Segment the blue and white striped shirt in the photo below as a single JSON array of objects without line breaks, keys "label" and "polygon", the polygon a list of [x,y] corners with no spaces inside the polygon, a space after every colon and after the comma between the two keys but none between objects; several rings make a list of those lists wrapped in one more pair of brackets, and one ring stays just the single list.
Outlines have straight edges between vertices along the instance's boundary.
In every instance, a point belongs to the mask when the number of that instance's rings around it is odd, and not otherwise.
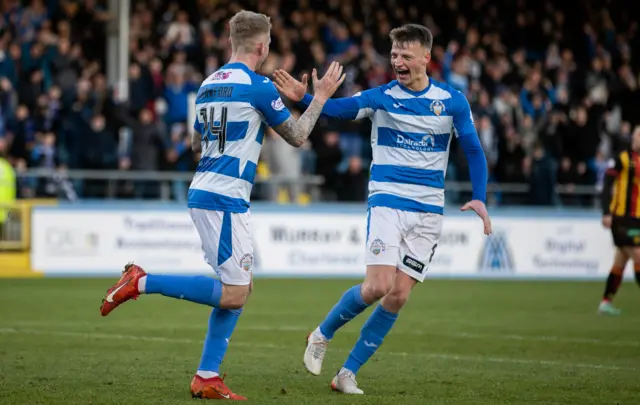
[{"label": "blue and white striped shirt", "polygon": [[189,190],[187,207],[238,213],[247,211],[250,203],[250,196],[256,172],[258,160],[267,126],[273,127],[279,125],[290,117],[290,113],[283,103],[274,85],[269,79],[254,72],[242,63],[232,63],[224,66],[205,80],[198,91],[196,102],[196,119],[193,129],[202,135],[202,154]]},{"label": "blue and white striped shirt", "polygon": [[[330,99],[323,109],[323,116],[350,120],[368,118],[372,121],[371,140],[373,159],[370,170],[369,193],[369,207],[382,206],[406,211],[443,213],[445,201],[444,192],[445,176],[448,163],[449,149],[452,137],[457,137],[469,161],[471,179],[473,186],[473,199],[486,200],[487,169],[486,162],[476,131],[468,102],[462,93],[443,83],[430,79],[430,84],[425,90],[418,92],[412,91],[394,81],[382,86],[361,92],[350,98]],[[311,102],[311,95],[306,95],[302,102],[307,105]]]}]

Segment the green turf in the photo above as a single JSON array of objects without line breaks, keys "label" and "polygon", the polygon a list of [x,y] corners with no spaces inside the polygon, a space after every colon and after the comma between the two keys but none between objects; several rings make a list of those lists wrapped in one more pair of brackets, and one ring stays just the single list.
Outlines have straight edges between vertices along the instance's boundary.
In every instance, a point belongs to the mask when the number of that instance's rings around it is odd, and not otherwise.
[{"label": "green turf", "polygon": [[[356,398],[330,392],[328,383],[352,346],[369,310],[337,333],[325,361],[325,369],[319,378],[305,373],[301,360],[306,332],[315,326],[353,280],[257,280],[256,288],[234,334],[224,366],[230,388],[259,404],[628,404],[640,404],[640,290],[632,283],[624,283],[616,303],[624,310],[621,318],[599,317],[595,312],[602,287],[601,283],[448,281],[438,279],[418,286],[381,349],[359,374],[359,382],[366,395]],[[198,361],[210,309],[158,296],[147,296],[123,306],[104,319],[98,311],[103,293],[113,280],[85,279],[44,279],[36,280],[0,280],[0,404],[193,404],[187,388]]]}]

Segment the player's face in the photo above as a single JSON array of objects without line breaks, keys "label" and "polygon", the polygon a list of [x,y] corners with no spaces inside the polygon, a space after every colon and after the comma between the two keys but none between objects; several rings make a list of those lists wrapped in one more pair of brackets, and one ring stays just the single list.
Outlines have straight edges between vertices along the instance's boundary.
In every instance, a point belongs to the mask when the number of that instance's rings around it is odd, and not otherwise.
[{"label": "player's face", "polygon": [[426,74],[426,67],[430,60],[430,52],[418,42],[408,42],[402,43],[394,42],[392,46],[391,55],[391,63],[399,83],[407,87],[424,77]]},{"label": "player's face", "polygon": [[637,126],[636,126],[632,135],[632,149],[637,152],[640,152],[640,125],[639,125]]}]

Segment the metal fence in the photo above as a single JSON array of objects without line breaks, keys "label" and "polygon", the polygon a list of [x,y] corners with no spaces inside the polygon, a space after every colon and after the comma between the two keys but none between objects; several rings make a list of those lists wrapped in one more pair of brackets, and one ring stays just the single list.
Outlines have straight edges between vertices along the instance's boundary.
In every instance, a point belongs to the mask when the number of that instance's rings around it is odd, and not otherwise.
[{"label": "metal fence", "polygon": [[[104,191],[104,198],[113,199],[117,198],[119,187],[125,182],[133,183],[135,188],[136,183],[156,183],[159,187],[158,196],[160,200],[171,200],[172,190],[176,184],[188,185],[193,178],[193,172],[145,171],[91,170],[66,170],[53,173],[49,170],[43,169],[32,169],[16,173],[18,179],[30,181],[40,179],[49,180],[56,184],[62,194],[73,201],[75,192],[74,185],[79,181],[100,181]],[[267,195],[275,195],[278,187],[304,188],[315,201],[320,199],[320,187],[324,182],[323,176],[314,175],[270,175],[267,179],[257,175],[254,182],[254,186],[264,186],[268,188]]]},{"label": "metal fence", "polygon": [[[125,183],[133,184],[135,188],[140,183],[152,183],[158,186],[158,199],[167,201],[172,199],[177,184],[186,189],[193,176],[192,172],[95,170],[72,170],[52,172],[45,169],[32,169],[16,173],[19,180],[28,181],[47,180],[56,184],[62,196],[73,201],[75,193],[74,186],[85,181],[98,181],[103,189],[102,198],[111,199],[118,199],[118,189]],[[262,187],[263,200],[276,200],[275,196],[279,188],[290,188],[293,194],[301,190],[309,194],[312,201],[320,201],[324,198],[321,187],[324,183],[323,177],[316,175],[272,175],[265,177],[257,175],[254,183],[254,187]],[[570,201],[569,205],[576,205],[584,207],[592,207],[598,204],[599,191],[595,186],[573,185],[556,185],[555,190],[556,205],[565,205],[566,201]],[[526,197],[531,191],[530,184],[512,183],[490,183],[487,188],[489,204],[499,204],[502,200],[507,205],[527,205]],[[457,203],[470,197],[472,187],[470,182],[446,181],[447,202]]]}]

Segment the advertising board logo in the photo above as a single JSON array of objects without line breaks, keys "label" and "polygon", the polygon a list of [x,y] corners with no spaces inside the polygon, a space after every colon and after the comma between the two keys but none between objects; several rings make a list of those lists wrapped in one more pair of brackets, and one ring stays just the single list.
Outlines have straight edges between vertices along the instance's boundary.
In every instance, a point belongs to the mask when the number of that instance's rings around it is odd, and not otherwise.
[{"label": "advertising board logo", "polygon": [[99,235],[95,232],[89,232],[81,230],[76,230],[54,227],[47,229],[45,236],[48,248],[55,254],[63,254],[71,252],[79,254],[94,253],[99,248]]},{"label": "advertising board logo", "polygon": [[487,237],[484,244],[478,264],[478,271],[482,273],[512,273],[515,271],[513,257],[511,251],[505,232],[497,231]]}]

